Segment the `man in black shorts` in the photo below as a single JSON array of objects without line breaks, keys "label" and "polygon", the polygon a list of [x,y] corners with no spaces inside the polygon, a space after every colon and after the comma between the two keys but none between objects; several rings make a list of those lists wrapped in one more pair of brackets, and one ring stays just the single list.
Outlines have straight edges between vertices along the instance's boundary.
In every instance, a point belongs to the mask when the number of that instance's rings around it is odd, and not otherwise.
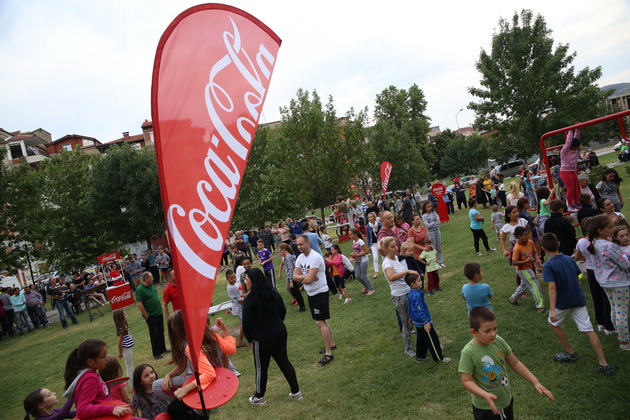
[{"label": "man in black shorts", "polygon": [[307,294],[312,317],[315,320],[323,339],[325,348],[323,358],[318,362],[323,365],[327,364],[334,359],[332,350],[336,348],[330,326],[327,321],[330,317],[329,308],[329,291],[325,274],[325,265],[323,257],[319,254],[311,249],[309,238],[305,235],[301,235],[297,237],[297,246],[301,253],[296,260],[293,279],[302,283]]}]

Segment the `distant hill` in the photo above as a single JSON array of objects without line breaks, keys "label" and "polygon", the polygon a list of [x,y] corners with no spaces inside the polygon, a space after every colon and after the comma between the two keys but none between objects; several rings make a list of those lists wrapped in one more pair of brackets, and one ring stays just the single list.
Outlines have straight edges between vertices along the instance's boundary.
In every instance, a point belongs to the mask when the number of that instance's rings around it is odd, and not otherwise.
[{"label": "distant hill", "polygon": [[611,90],[615,91],[609,96],[617,96],[630,94],[630,83],[616,83],[618,84],[613,84],[604,86],[599,89],[604,90]]}]

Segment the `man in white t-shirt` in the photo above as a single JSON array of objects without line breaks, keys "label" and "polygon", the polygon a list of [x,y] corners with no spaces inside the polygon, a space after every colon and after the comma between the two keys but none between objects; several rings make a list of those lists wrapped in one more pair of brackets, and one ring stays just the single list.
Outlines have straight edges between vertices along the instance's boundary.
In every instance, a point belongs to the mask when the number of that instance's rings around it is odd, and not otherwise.
[{"label": "man in white t-shirt", "polygon": [[325,347],[324,356],[318,363],[325,365],[332,361],[334,357],[331,351],[336,348],[332,335],[331,329],[327,321],[330,317],[329,310],[329,291],[326,279],[324,258],[321,255],[311,249],[308,236],[304,235],[297,236],[297,247],[301,253],[296,259],[293,279],[302,283],[308,296],[308,301],[312,317],[316,322],[321,334]]}]

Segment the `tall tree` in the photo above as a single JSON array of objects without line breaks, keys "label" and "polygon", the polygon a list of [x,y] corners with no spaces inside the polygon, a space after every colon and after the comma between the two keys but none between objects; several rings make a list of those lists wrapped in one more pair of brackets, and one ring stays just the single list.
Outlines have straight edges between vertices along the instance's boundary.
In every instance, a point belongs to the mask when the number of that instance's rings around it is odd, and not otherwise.
[{"label": "tall tree", "polygon": [[[476,66],[482,76],[481,87],[470,87],[469,92],[481,100],[469,103],[469,108],[476,112],[475,127],[481,130],[498,130],[491,138],[490,148],[495,158],[506,159],[515,156],[526,158],[537,152],[540,137],[546,132],[570,125],[578,121],[586,121],[601,116],[602,109],[599,105],[606,95],[594,85],[601,76],[601,66],[592,70],[587,67],[577,72],[571,64],[577,55],[569,52],[569,44],[559,44],[554,48],[554,41],[543,17],[538,14],[535,19],[531,10],[524,10],[519,14],[515,13],[511,20],[500,19],[498,32],[493,35],[490,55],[483,49]],[[559,135],[555,142],[562,141]]]},{"label": "tall tree", "polygon": [[128,144],[121,147],[111,147],[106,155],[95,162],[94,169],[91,173],[90,192],[88,196],[92,207],[97,215],[98,229],[108,236],[112,242],[131,243],[146,241],[148,248],[152,237],[162,237],[165,233],[165,225],[164,214],[161,200],[155,152],[147,149],[135,150]]},{"label": "tall tree", "polygon": [[389,189],[393,190],[411,187],[429,180],[430,174],[426,163],[434,159],[428,144],[429,118],[424,114],[427,105],[423,91],[414,83],[408,90],[396,88],[392,85],[377,95],[374,115],[375,123],[370,132],[369,139],[373,159],[371,167],[371,172],[374,179],[380,179],[379,169],[382,161],[388,161],[393,164],[393,168],[389,183]]},{"label": "tall tree", "polygon": [[435,136],[429,144],[429,149],[434,159],[429,160],[431,173],[435,175],[439,178],[445,177],[448,173],[441,165],[441,160],[444,156],[448,144],[457,137],[457,134],[449,129],[446,129]]},{"label": "tall tree", "polygon": [[449,175],[453,175],[457,174],[466,175],[474,173],[481,168],[485,168],[487,163],[488,155],[488,149],[484,138],[476,133],[466,137],[459,136],[449,142],[445,149],[443,158],[441,158],[440,165],[445,174]]},{"label": "tall tree", "polygon": [[295,99],[292,99],[288,107],[281,108],[282,119],[272,151],[275,160],[280,163],[282,178],[286,183],[285,188],[303,198],[310,208],[319,208],[323,218],[325,207],[334,202],[336,196],[340,194],[347,195],[350,186],[356,175],[363,172],[365,159],[360,155],[368,150],[365,141],[365,128],[367,117],[365,110],[356,114],[352,110],[342,119],[338,118],[333,103],[331,96],[324,107],[316,90],[312,94],[299,88]]}]

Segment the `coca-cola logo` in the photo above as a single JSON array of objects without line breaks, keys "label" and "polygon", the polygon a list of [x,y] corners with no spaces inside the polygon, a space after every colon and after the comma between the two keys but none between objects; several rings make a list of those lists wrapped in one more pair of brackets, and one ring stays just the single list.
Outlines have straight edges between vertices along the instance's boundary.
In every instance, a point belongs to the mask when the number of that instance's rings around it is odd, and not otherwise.
[{"label": "coca-cola logo", "polygon": [[120,254],[119,252],[115,252],[113,253],[112,253],[100,256],[97,258],[99,263],[100,264],[104,264],[115,260],[120,259]]},{"label": "coca-cola logo", "polygon": [[445,185],[441,183],[435,183],[431,188],[431,192],[432,192],[434,196],[439,197],[437,198],[444,196],[446,192],[446,185]]},{"label": "coca-cola logo", "polygon": [[119,302],[121,302],[127,300],[132,299],[132,296],[131,291],[126,291],[128,292],[125,292],[120,295],[111,297],[110,302],[113,304]]},{"label": "coca-cola logo", "polygon": [[[195,189],[185,196],[173,199],[167,210],[167,220],[170,232],[178,252],[195,271],[212,280],[216,274],[216,268],[207,262],[208,251],[218,252],[223,250],[225,233],[228,227],[245,166],[276,57],[261,43],[248,49],[235,21],[230,17],[231,29],[223,32],[222,37],[225,53],[212,64],[206,79],[208,84],[199,87],[201,95],[205,96],[205,105],[212,128],[204,142],[206,149],[202,160],[189,161],[189,165],[199,165],[201,178],[186,184]],[[255,55],[251,56],[248,52],[253,50]],[[192,200],[190,193],[198,200]],[[242,78],[240,83],[235,79]]]},{"label": "coca-cola logo", "polygon": [[116,256],[115,254],[111,254],[113,255],[105,256],[102,259],[103,262],[108,262],[116,260]]}]

